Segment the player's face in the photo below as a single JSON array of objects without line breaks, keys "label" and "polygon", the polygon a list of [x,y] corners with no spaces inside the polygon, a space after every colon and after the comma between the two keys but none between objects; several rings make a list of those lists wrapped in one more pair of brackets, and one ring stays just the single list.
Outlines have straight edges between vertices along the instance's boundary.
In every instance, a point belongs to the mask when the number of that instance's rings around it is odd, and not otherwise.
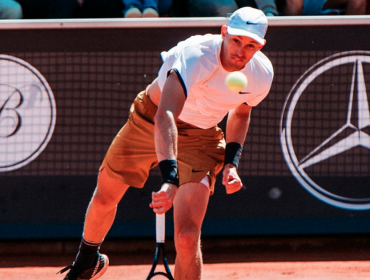
[{"label": "player's face", "polygon": [[223,43],[221,49],[221,62],[225,70],[230,71],[237,71],[241,69],[246,65],[256,52],[260,50],[264,46],[253,39],[245,36],[236,36],[228,34],[227,31],[226,26],[223,26],[222,31]]}]

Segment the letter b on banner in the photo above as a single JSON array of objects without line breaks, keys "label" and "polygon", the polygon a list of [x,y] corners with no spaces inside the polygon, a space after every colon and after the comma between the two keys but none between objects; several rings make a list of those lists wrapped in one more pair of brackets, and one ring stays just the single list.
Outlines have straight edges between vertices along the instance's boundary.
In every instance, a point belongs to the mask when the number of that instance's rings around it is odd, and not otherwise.
[{"label": "letter b on banner", "polygon": [[45,78],[32,66],[28,63],[18,58],[5,55],[0,55],[0,172],[8,172],[20,168],[34,160],[45,148],[50,140],[55,127],[56,115],[56,108],[54,96]]}]

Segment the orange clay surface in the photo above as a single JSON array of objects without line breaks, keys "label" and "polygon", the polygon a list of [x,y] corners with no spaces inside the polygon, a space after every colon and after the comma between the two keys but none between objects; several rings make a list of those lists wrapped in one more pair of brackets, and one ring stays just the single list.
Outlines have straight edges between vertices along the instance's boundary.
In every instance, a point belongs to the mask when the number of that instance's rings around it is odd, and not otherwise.
[{"label": "orange clay surface", "polygon": [[[203,278],[205,280],[224,280],[228,279],[233,280],[249,279],[260,280],[300,279],[305,280],[313,279],[332,280],[355,280],[370,279],[370,262],[349,261],[349,262],[340,261],[338,262],[288,262],[272,263],[268,262],[264,263],[231,263],[205,264]],[[36,280],[63,279],[63,276],[54,274],[61,267],[40,267],[34,266],[32,267],[23,267],[1,268],[0,273],[0,278],[4,280],[9,279]],[[100,279],[120,280],[124,279],[128,280],[141,279],[145,279],[150,268],[150,265],[113,265],[108,270]]]},{"label": "orange clay surface", "polygon": [[[266,249],[260,250],[256,248],[250,251],[225,249],[214,252],[204,250],[204,267],[203,280],[268,280],[291,280],[295,279],[306,280],[370,280],[370,254],[368,248],[351,248],[322,249],[311,248],[306,250],[276,249],[270,251]],[[73,261],[73,255],[49,255],[45,254],[39,255],[0,255],[0,280],[44,280],[63,279],[63,275],[55,273]],[[146,279],[151,266],[152,253],[145,253],[111,254],[109,270],[99,279],[106,280],[133,280]],[[171,270],[174,271],[174,253],[169,251],[168,256]],[[159,264],[158,268],[162,270],[163,266]],[[158,277],[156,279],[164,278]]]}]

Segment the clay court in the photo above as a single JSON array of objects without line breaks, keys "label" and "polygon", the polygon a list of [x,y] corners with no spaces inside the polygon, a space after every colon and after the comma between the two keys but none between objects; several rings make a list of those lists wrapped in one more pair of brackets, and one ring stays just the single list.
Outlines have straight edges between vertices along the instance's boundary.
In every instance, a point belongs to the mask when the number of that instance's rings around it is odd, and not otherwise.
[{"label": "clay court", "polygon": [[[291,280],[295,279],[310,280],[355,280],[370,279],[370,257],[368,239],[364,237],[343,236],[341,237],[296,237],[270,238],[215,238],[203,240],[204,266],[203,280],[240,280],[245,279],[258,280],[271,279],[278,280],[282,279]],[[0,280],[38,280],[63,279],[61,275],[55,274],[62,268],[70,263],[73,258],[72,250],[78,245],[76,241],[66,242],[37,242],[33,241],[29,244],[8,242],[1,244],[2,254],[0,262]],[[153,254],[153,240],[123,240],[107,241],[102,251],[109,255],[111,264],[108,270],[101,279],[118,280],[134,280],[145,279],[150,271]],[[171,240],[168,240],[168,260],[173,271],[174,253]],[[12,254],[4,254],[5,250]],[[19,254],[22,250],[26,254]],[[162,269],[161,264],[158,269]],[[154,279],[162,279],[158,277]]]}]

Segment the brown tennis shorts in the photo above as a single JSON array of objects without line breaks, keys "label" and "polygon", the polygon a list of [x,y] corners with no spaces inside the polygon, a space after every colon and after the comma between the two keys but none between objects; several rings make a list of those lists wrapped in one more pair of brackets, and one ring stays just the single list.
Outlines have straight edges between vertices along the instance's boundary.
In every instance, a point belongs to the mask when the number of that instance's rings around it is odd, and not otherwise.
[{"label": "brown tennis shorts", "polygon": [[[115,178],[128,185],[138,188],[142,188],[149,175],[149,171],[158,164],[154,140],[154,119],[157,109],[156,105],[149,99],[145,91],[143,91],[138,94],[131,107],[128,121],[117,134],[109,148],[100,169],[106,168],[107,173],[110,177]],[[199,182],[207,175],[209,175],[211,185],[210,190],[213,194],[217,174],[222,170],[224,157],[225,142],[223,132],[219,127],[215,127],[208,129],[203,129],[197,128],[185,123],[177,122],[178,134],[178,161],[180,185],[192,181]]]}]

